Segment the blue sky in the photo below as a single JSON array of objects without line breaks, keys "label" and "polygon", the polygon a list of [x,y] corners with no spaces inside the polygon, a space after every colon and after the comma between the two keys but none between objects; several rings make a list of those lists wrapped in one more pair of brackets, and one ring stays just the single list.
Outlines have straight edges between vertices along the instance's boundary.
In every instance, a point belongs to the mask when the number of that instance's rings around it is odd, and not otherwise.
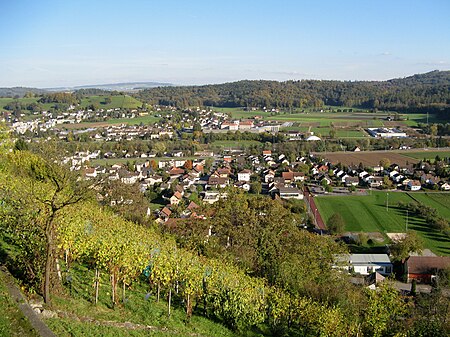
[{"label": "blue sky", "polygon": [[403,0],[276,1],[268,0],[260,1],[132,0],[39,0],[0,0],[0,86],[29,86],[44,87],[136,81],[155,81],[188,84],[220,83],[244,79],[270,79],[277,80],[302,79],[381,80],[430,71],[450,69],[450,0],[427,1]]}]

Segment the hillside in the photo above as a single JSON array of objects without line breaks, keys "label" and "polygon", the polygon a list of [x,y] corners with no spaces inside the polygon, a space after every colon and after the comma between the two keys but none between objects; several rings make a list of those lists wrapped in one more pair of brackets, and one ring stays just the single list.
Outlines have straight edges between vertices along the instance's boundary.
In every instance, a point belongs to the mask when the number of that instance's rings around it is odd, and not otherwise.
[{"label": "hillside", "polygon": [[13,87],[9,88],[4,87],[0,88],[0,97],[5,97],[9,98],[18,97],[24,97],[26,93],[32,93],[38,95],[43,94],[48,92],[47,90],[43,89],[36,88],[22,87]]},{"label": "hillside", "polygon": [[405,112],[429,110],[431,112],[447,111],[450,107],[450,71],[433,71],[428,73],[416,75],[400,79],[394,79],[386,81],[332,81],[312,80],[290,81],[281,82],[260,80],[254,81],[245,80],[236,82],[213,85],[177,87],[162,87],[143,90],[136,94],[138,98],[153,104],[173,105],[182,107],[201,105],[205,106],[228,107],[248,106],[289,108],[318,107],[325,105],[355,107],[370,109],[385,109],[396,110]]}]

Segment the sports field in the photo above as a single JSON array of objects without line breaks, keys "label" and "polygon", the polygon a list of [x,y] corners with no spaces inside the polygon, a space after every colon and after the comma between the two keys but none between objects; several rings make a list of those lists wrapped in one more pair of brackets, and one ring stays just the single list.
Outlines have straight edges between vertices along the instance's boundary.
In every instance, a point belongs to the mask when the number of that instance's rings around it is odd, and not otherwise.
[{"label": "sports field", "polygon": [[393,233],[404,232],[407,230],[415,230],[424,241],[425,246],[437,254],[444,255],[450,255],[450,239],[442,234],[429,227],[424,220],[409,214],[407,219],[406,211],[397,207],[398,201],[409,202],[418,201],[437,209],[438,214],[450,220],[450,194],[446,193],[414,193],[373,191],[368,196],[321,196],[315,197],[316,203],[321,215],[325,222],[336,212],[340,213],[344,219],[345,223],[345,230],[352,232],[370,232]]}]

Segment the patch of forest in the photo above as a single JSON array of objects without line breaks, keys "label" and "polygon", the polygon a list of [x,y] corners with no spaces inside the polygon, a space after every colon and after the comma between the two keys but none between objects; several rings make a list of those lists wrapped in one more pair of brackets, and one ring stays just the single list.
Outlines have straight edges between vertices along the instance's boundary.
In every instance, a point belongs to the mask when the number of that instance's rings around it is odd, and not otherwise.
[{"label": "patch of forest", "polygon": [[450,106],[450,71],[433,71],[428,73],[415,75],[409,77],[384,81],[346,81],[324,80],[292,80],[283,82],[262,80],[245,80],[236,82],[212,85],[194,86],[161,87],[142,90],[135,94],[137,98],[151,104],[169,105],[178,107],[199,106],[230,107],[260,107],[295,108],[318,107],[326,105],[364,108],[369,109],[392,110],[407,112],[413,112],[427,111],[431,113],[448,113]]}]

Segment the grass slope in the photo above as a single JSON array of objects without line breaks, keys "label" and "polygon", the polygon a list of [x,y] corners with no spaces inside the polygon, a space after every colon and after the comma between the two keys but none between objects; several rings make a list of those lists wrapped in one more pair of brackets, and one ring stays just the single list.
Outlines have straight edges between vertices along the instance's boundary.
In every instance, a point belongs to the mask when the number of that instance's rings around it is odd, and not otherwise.
[{"label": "grass slope", "polygon": [[[325,222],[336,212],[340,213],[344,219],[345,223],[345,230],[353,232],[379,232],[383,233],[398,232],[405,232],[406,228],[406,212],[397,207],[398,201],[408,202],[412,202],[416,199],[428,205],[437,209],[439,214],[447,218],[450,218],[450,195],[442,193],[412,193],[390,192],[388,196],[386,192],[372,191],[372,194],[367,196],[330,196],[316,197],[316,202],[321,215]],[[450,239],[429,227],[424,220],[408,214],[408,228],[417,231],[424,241],[425,247],[430,249],[440,255],[450,255]],[[389,208],[386,207],[387,197]]]},{"label": "grass slope", "polygon": [[[94,271],[83,266],[75,265],[72,269],[71,275],[73,279],[71,288],[65,288],[72,295],[55,297],[53,305],[59,310],[65,312],[68,317],[48,319],[45,321],[58,336],[177,336],[220,336],[227,337],[236,336],[233,332],[220,324],[201,316],[194,314],[189,322],[185,320],[186,315],[182,304],[174,300],[172,304],[172,314],[168,318],[167,311],[166,295],[162,290],[160,302],[156,302],[155,289],[151,289],[147,281],[142,280],[133,282],[127,289],[125,295],[125,303],[112,308],[110,300],[110,288],[108,274],[102,273],[99,293],[99,302],[96,306],[92,303],[94,290],[93,286]],[[120,323],[128,322],[140,326],[137,328],[116,326]],[[122,292],[119,286],[118,294],[122,300]],[[144,329],[147,325],[151,328]]]},{"label": "grass slope", "polygon": [[6,280],[3,277],[3,273],[0,273],[0,336],[5,337],[13,337],[18,336],[31,337],[37,337],[39,336],[32,327],[30,323],[25,316],[21,312],[16,304],[10,296],[5,285]]}]

